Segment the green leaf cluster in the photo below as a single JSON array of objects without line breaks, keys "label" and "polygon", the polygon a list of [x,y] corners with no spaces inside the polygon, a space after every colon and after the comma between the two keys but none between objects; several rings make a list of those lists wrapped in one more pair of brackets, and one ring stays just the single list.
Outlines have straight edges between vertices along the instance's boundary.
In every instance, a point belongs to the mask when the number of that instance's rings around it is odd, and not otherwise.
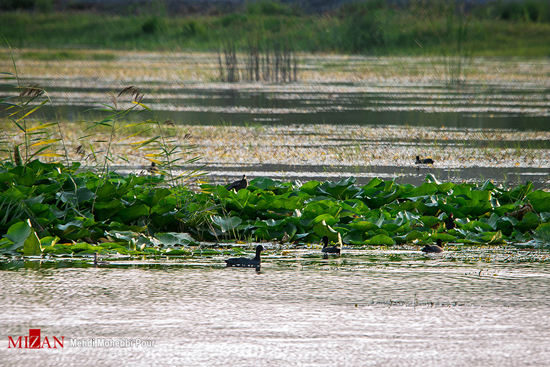
[{"label": "green leaf cluster", "polygon": [[[113,172],[103,175],[88,171],[80,171],[78,163],[68,166],[56,163],[43,163],[37,160],[22,167],[5,163],[0,167],[0,253],[9,254],[39,255],[43,253],[58,254],[85,254],[103,252],[186,255],[193,252],[189,247],[198,245],[197,240],[215,241],[252,239],[261,240],[317,241],[324,235],[337,242],[339,234],[345,243],[353,245],[388,245],[408,243],[432,243],[439,239],[445,242],[472,244],[500,244],[532,240],[545,241],[549,238],[550,193],[535,189],[531,183],[507,190],[488,181],[482,184],[468,184],[440,183],[431,176],[421,185],[400,184],[375,178],[365,185],[359,187],[353,177],[337,182],[282,182],[263,177],[252,180],[247,189],[228,191],[224,186],[202,185],[199,193],[182,186],[171,187],[161,177],[151,176],[121,175]],[[520,216],[510,215],[528,202],[533,209]],[[452,214],[457,228],[447,230],[445,220]]]}]

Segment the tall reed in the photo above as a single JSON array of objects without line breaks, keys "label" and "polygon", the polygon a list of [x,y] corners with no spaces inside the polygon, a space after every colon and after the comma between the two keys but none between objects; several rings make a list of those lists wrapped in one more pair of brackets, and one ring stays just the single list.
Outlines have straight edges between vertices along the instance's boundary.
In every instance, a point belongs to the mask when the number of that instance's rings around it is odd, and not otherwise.
[{"label": "tall reed", "polygon": [[[245,50],[238,53],[235,43],[231,41],[223,43],[223,51],[218,53],[219,75],[220,81],[233,83],[241,81],[254,82],[287,83],[297,82],[298,78],[298,59],[290,41],[272,41],[258,37],[255,39],[249,38]],[[244,61],[240,63],[237,55],[243,55]],[[222,53],[223,53],[225,62],[222,61]]]},{"label": "tall reed", "polygon": [[[424,8],[424,13],[426,14],[434,33],[438,38],[442,55],[445,82],[449,85],[457,86],[466,83],[467,71],[473,55],[473,48],[469,39],[470,23],[470,17],[466,12],[463,3],[458,4],[456,0],[449,2],[442,2],[438,8],[443,9],[445,15],[445,29],[443,33],[436,25],[433,14],[428,8]],[[435,63],[432,58],[432,64],[435,69]]]}]

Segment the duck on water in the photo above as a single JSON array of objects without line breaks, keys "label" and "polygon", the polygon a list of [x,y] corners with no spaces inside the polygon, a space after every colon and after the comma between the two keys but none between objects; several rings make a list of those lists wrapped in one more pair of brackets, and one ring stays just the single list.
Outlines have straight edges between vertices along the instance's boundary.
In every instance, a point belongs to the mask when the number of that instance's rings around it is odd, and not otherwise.
[{"label": "duck on water", "polygon": [[340,247],[334,246],[328,246],[329,242],[329,240],[327,236],[323,236],[322,239],[323,246],[322,251],[323,254],[325,259],[328,258],[328,254],[335,255],[340,255],[341,251]]},{"label": "duck on water", "polygon": [[421,251],[425,253],[440,253],[444,251],[444,246],[442,243],[441,239],[437,239],[436,244],[437,245],[426,245]]},{"label": "duck on water", "polygon": [[262,251],[265,251],[265,248],[261,245],[256,245],[256,253],[255,257],[251,259],[243,257],[226,259],[226,267],[236,267],[253,268],[260,269],[261,265],[261,257],[260,255]]}]

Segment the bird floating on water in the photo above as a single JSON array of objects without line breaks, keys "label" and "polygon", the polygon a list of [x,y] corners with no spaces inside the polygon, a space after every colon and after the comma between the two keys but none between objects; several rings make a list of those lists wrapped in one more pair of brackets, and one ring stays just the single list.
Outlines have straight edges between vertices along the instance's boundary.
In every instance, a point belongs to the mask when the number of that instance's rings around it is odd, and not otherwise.
[{"label": "bird floating on water", "polygon": [[95,269],[96,267],[97,269],[98,265],[109,265],[109,262],[103,261],[98,261],[98,252],[94,253],[94,259],[93,263]]},{"label": "bird floating on water", "polygon": [[241,190],[239,189],[244,189],[248,186],[248,182],[245,174],[243,177],[241,180],[238,180],[229,185],[227,188],[228,191],[234,189],[237,191]]},{"label": "bird floating on water", "polygon": [[416,156],[416,160],[415,164],[429,164],[433,165],[434,164],[434,160],[430,158],[422,158],[422,159],[418,156]]},{"label": "bird floating on water", "polygon": [[261,266],[261,258],[260,253],[266,249],[261,245],[256,245],[256,253],[255,257],[251,259],[243,257],[226,259],[226,267],[236,267],[255,268],[259,270]]},{"label": "bird floating on water", "polygon": [[290,235],[289,235],[285,232],[280,242],[281,245],[286,243],[290,239]]},{"label": "bird floating on water", "polygon": [[441,239],[437,239],[436,244],[437,245],[427,245],[420,251],[427,253],[440,253],[444,251],[443,247],[445,246],[442,243]]},{"label": "bird floating on water", "polygon": [[[322,252],[323,253],[325,258],[328,258],[329,253],[330,254],[334,255],[338,255],[341,253],[341,249],[339,247],[335,246],[328,246],[329,242],[329,240],[327,236],[322,236],[322,241],[323,245]],[[341,244],[341,238],[339,235],[339,244]]]}]

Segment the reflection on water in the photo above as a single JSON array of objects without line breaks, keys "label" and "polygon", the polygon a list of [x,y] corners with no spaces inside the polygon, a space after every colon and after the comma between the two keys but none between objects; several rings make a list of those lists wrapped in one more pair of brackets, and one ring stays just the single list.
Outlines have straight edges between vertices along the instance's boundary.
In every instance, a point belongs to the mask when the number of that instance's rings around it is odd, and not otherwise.
[{"label": "reflection on water", "polygon": [[[219,267],[186,268],[169,266],[164,269],[56,269],[5,271],[0,278],[3,311],[0,315],[0,358],[14,366],[39,365],[44,366],[72,365],[111,365],[117,363],[140,366],[163,365],[211,366],[215,365],[274,366],[305,365],[373,365],[490,366],[545,365],[550,357],[550,325],[547,292],[550,287],[550,273],[545,266],[534,263],[498,265],[446,264],[434,258],[413,263],[398,265],[378,263],[368,267],[341,266],[334,268],[282,267],[269,260],[260,274],[248,269],[226,269]],[[62,335],[67,338],[142,338],[156,341],[153,348],[79,348],[67,346],[61,350],[7,350],[7,335],[28,335],[28,328],[41,328],[43,335]]]},{"label": "reflection on water", "polygon": [[[550,126],[547,122],[549,97],[546,89],[528,87],[518,90],[518,86],[489,86],[469,85],[458,90],[441,85],[397,85],[390,83],[374,85],[358,82],[345,85],[324,84],[270,85],[248,85],[192,84],[183,89],[176,89],[170,84],[158,84],[142,89],[146,96],[145,103],[155,111],[161,120],[168,119],[183,124],[217,125],[229,122],[236,125],[249,123],[276,124],[402,125],[432,127],[473,128],[493,128],[523,130],[550,130]],[[44,113],[52,114],[54,109],[58,115],[77,122],[92,108],[100,108],[100,103],[110,103],[109,89],[93,88],[78,88],[68,85],[63,87],[51,87],[47,89],[55,102],[55,108]]]}]

